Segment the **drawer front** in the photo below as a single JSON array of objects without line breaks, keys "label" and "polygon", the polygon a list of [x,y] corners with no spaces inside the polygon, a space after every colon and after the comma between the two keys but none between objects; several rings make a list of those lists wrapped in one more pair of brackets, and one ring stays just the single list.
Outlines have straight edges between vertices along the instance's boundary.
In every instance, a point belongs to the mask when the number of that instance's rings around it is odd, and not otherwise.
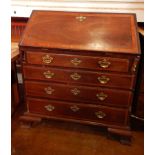
[{"label": "drawer front", "polygon": [[128,111],[129,110],[126,110],[118,108],[113,108],[97,106],[87,105],[85,104],[69,103],[57,101],[52,101],[40,99],[27,98],[27,103],[29,108],[29,112],[31,113],[40,114],[42,115],[58,117],[63,118],[69,118],[74,119],[91,121],[103,123],[108,123],[124,125],[127,123]]},{"label": "drawer front", "polygon": [[48,98],[55,99],[70,101],[83,102],[96,104],[112,106],[127,107],[129,106],[132,100],[132,92],[128,91],[123,91],[119,90],[93,87],[89,87],[72,85],[51,83],[35,82],[25,81],[26,95],[31,96]]},{"label": "drawer front", "polygon": [[65,82],[75,83],[82,84],[91,85],[102,86],[120,88],[129,89],[133,89],[135,81],[135,77],[136,76],[132,75],[112,74],[99,72],[81,71],[78,70],[60,69],[45,67],[47,68],[40,67],[36,67],[24,66],[24,75],[25,79],[42,80],[48,81]]},{"label": "drawer front", "polygon": [[27,61],[27,63],[32,64],[44,65],[55,66],[65,67],[80,68],[84,68],[92,70],[111,71],[128,72],[129,70],[129,59],[127,58],[122,58],[104,57],[85,56],[74,55],[64,54],[59,54],[40,52],[32,52],[28,51],[26,55]]}]

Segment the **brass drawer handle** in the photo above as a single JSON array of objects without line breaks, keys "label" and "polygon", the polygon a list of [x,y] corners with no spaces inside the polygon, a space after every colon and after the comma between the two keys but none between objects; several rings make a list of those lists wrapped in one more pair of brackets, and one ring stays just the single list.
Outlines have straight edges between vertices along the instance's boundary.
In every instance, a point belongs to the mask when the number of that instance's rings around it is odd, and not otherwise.
[{"label": "brass drawer handle", "polygon": [[53,57],[52,57],[47,54],[48,55],[43,56],[42,59],[43,63],[48,64],[49,64],[53,61]]},{"label": "brass drawer handle", "polygon": [[81,77],[82,76],[77,73],[74,73],[69,76],[74,80],[79,80]]},{"label": "brass drawer handle", "polygon": [[136,72],[137,68],[137,64],[134,64],[132,70],[133,68],[133,72]]},{"label": "brass drawer handle", "polygon": [[42,74],[46,77],[45,78],[49,79],[53,77],[54,76],[54,72],[53,74],[52,72],[48,70],[49,71],[46,71]]},{"label": "brass drawer handle", "polygon": [[69,108],[74,112],[80,111],[79,110],[80,108],[78,106],[74,105]]},{"label": "brass drawer handle", "polygon": [[111,63],[112,62],[110,62],[105,59],[98,61],[98,63],[100,66],[100,67],[104,68],[108,68]]},{"label": "brass drawer handle", "polygon": [[77,58],[75,58],[71,60],[71,63],[75,66],[77,66],[83,61]]},{"label": "brass drawer handle", "polygon": [[100,119],[102,119],[107,115],[105,113],[101,111],[96,111],[98,112],[95,112],[96,117]]},{"label": "brass drawer handle", "polygon": [[138,55],[134,60],[133,64],[131,69],[132,69],[133,72],[136,72],[138,68],[139,62],[140,57]]},{"label": "brass drawer handle", "polygon": [[80,93],[80,90],[76,88],[72,89],[71,88],[71,93],[76,96],[77,95]]},{"label": "brass drawer handle", "polygon": [[85,20],[87,18],[84,16],[77,16],[76,19],[77,20],[81,22]]},{"label": "brass drawer handle", "polygon": [[51,105],[47,105],[43,107],[48,111],[52,111],[56,108],[55,107]]},{"label": "brass drawer handle", "polygon": [[102,75],[103,76],[98,77],[98,81],[102,84],[105,84],[111,79],[107,77]]},{"label": "brass drawer handle", "polygon": [[100,93],[96,95],[99,100],[104,101],[108,96],[108,95],[103,93],[102,91],[101,93]]},{"label": "brass drawer handle", "polygon": [[44,88],[44,89],[46,93],[46,94],[51,95],[55,90],[50,87],[48,87]]}]

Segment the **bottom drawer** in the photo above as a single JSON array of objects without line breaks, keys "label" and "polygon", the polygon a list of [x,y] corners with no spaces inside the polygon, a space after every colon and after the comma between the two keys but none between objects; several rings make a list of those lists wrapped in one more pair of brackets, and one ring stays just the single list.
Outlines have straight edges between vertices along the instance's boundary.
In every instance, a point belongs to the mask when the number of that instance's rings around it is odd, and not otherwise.
[{"label": "bottom drawer", "polygon": [[35,114],[39,114],[44,115],[50,117],[67,118],[78,120],[82,120],[87,121],[101,123],[105,124],[120,125],[127,125],[128,111],[128,109],[114,108],[103,106],[99,106],[86,104],[78,103],[74,103],[50,100],[41,99],[27,98],[27,103],[29,108],[29,112]]}]

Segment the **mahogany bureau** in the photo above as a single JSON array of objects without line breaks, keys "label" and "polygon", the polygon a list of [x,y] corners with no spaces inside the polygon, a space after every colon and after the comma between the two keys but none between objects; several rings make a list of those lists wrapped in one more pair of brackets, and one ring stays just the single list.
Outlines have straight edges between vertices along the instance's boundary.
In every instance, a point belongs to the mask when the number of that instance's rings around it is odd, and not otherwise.
[{"label": "mahogany bureau", "polygon": [[114,133],[125,136],[130,137],[130,131],[129,118],[132,102],[137,72],[140,56],[139,38],[138,38],[136,18],[134,14],[95,13],[65,12],[41,11],[33,11],[19,44],[19,47],[22,61],[25,92],[25,100],[27,107],[27,111],[22,118],[29,121],[38,120],[38,118],[49,118],[59,120],[71,121],[80,123],[97,125],[107,127],[108,131]]}]

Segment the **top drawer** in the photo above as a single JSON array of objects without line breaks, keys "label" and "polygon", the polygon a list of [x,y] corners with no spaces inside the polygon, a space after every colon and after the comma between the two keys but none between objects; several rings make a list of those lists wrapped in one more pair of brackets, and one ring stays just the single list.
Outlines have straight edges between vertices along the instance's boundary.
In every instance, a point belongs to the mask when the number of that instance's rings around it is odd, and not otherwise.
[{"label": "top drawer", "polygon": [[92,70],[96,69],[95,70],[114,71],[123,72],[127,72],[129,71],[129,67],[130,61],[128,58],[123,58],[105,57],[87,56],[76,55],[64,54],[58,54],[42,52],[33,52],[29,51],[27,52],[26,53],[27,63],[31,64],[42,65],[55,66],[64,67],[79,68],[83,68]]}]

